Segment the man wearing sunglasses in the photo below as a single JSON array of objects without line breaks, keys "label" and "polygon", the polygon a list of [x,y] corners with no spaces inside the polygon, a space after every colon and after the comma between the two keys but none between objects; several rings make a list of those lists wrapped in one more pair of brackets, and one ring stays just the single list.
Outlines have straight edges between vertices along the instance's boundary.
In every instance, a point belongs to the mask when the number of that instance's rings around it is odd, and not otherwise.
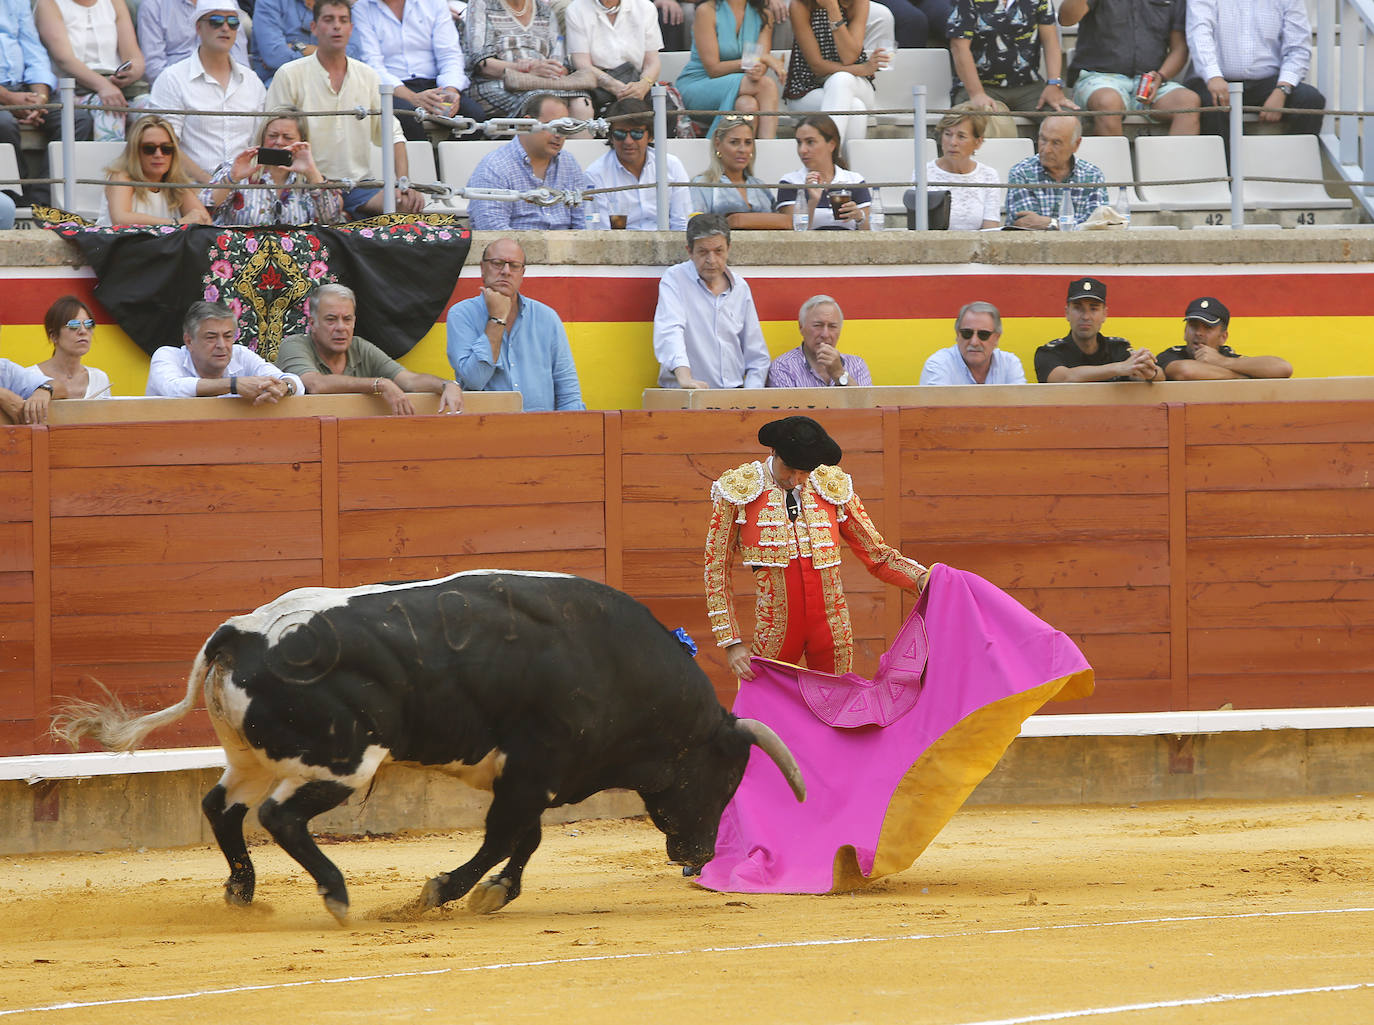
[{"label": "man wearing sunglasses", "polygon": [[[592,199],[602,224],[613,224],[612,216],[624,216],[627,229],[652,231],[658,229],[658,214],[656,202],[656,159],[667,160],[669,181],[687,184],[688,178],[684,165],[672,154],[659,155],[653,145],[652,108],[644,101],[632,97],[613,102],[602,115],[614,125],[608,143],[612,150],[595,161],[585,171],[593,189],[638,185],[636,190],[598,194]],[[690,189],[684,188],[669,188],[669,230],[685,231],[691,211]]]},{"label": "man wearing sunglasses", "polygon": [[[145,59],[144,77],[151,86],[165,69],[189,56],[198,47],[196,0],[142,0],[137,9],[137,38]],[[246,37],[240,33],[231,51],[234,61],[247,65],[250,59]]]},{"label": "man wearing sunglasses", "polygon": [[[200,44],[184,59],[165,68],[151,88],[150,106],[160,109],[185,109],[209,112],[244,112],[265,110],[267,94],[263,83],[247,64],[234,58],[234,48],[240,40],[242,14],[234,0],[195,0],[195,31]],[[255,118],[240,116],[217,116],[207,113],[193,115],[165,114],[176,131],[184,156],[195,164],[200,180],[208,180],[207,171],[223,163],[232,163],[237,156],[254,145]]]},{"label": "man wearing sunglasses", "polygon": [[1039,383],[1067,383],[1145,381],[1163,381],[1164,374],[1149,349],[1132,347],[1125,338],[1102,335],[1100,330],[1108,314],[1105,283],[1093,278],[1080,278],[1070,283],[1066,299],[1066,317],[1071,329],[1066,336],[1040,346],[1035,353],[1034,364]]},{"label": "man wearing sunglasses", "polygon": [[931,355],[923,367],[919,383],[923,385],[1026,384],[1026,378],[1020,361],[1015,355],[998,349],[1003,327],[998,309],[991,303],[979,301],[964,305],[956,318],[954,344]]}]

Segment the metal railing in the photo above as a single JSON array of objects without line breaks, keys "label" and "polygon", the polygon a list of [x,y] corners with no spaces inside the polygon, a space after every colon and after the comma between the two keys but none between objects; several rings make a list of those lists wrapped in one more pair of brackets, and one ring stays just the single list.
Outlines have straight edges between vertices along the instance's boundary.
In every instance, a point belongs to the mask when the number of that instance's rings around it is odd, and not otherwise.
[{"label": "metal railing", "polygon": [[[1367,45],[1374,27],[1374,0],[1316,0],[1317,20],[1316,87],[1322,92],[1330,106],[1362,111],[1374,110],[1374,46]],[[1332,130],[1323,132],[1319,142],[1346,182],[1364,183],[1370,180],[1369,170],[1374,163],[1374,130],[1370,118],[1353,113],[1343,113],[1329,119]],[[1352,184],[1351,191],[1369,217],[1374,218],[1374,188],[1364,184]],[[1340,53],[1336,60],[1337,33],[1338,28]]]}]

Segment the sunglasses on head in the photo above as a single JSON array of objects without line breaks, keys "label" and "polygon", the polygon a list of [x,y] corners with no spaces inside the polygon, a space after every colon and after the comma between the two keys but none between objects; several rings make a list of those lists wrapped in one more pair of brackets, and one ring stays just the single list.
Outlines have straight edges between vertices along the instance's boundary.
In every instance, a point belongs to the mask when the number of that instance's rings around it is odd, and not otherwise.
[{"label": "sunglasses on head", "polygon": [[976,334],[980,340],[985,341],[989,340],[995,332],[991,330],[983,329],[977,329],[961,328],[957,330],[962,339],[969,340]]},{"label": "sunglasses on head", "polygon": [[153,155],[159,153],[163,155],[173,155],[176,151],[175,145],[171,143],[158,144],[152,143],[140,143],[140,152],[144,155]]},{"label": "sunglasses on head", "polygon": [[618,141],[624,141],[627,137],[636,140],[640,140],[644,138],[646,134],[646,129],[641,128],[627,130],[621,129],[613,129],[612,134],[613,138]]},{"label": "sunglasses on head", "polygon": [[236,15],[211,14],[202,19],[212,27],[217,29],[226,25],[233,29],[237,29],[240,24],[240,18]]},{"label": "sunglasses on head", "polygon": [[95,325],[95,320],[89,319],[72,319],[67,321],[65,326],[70,329],[75,330],[79,329],[83,327],[87,329],[93,329]]}]

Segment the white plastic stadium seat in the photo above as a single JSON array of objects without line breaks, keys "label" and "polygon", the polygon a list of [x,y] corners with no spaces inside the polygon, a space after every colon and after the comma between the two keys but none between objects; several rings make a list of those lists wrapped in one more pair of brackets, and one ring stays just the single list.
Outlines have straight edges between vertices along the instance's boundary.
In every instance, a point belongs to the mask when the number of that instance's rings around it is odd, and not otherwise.
[{"label": "white plastic stadium seat", "polygon": [[[406,144],[408,171],[407,176],[412,182],[430,184],[442,181],[437,171],[433,146],[426,140],[409,140]],[[446,201],[434,196],[427,196],[425,212],[442,213],[465,213],[465,206],[461,209],[453,205],[456,201]],[[370,170],[377,178],[381,178],[381,148],[371,147]],[[453,143],[457,145],[469,145],[469,143]]]},{"label": "white plastic stadium seat", "polygon": [[[123,142],[107,142],[79,141],[74,143],[74,178],[104,180],[107,176],[105,168],[115,161],[125,148]],[[102,184],[75,185],[73,197],[66,197],[64,184],[60,180],[52,188],[52,205],[93,220],[99,216],[104,196]],[[51,177],[61,179],[65,173],[60,142],[56,141],[48,143],[48,163]]]},{"label": "white plastic stadium seat", "polygon": [[1229,184],[1225,181],[1216,181],[1169,185],[1156,185],[1150,183],[1163,180],[1214,177],[1224,177],[1228,175],[1223,142],[1219,136],[1138,136],[1134,144],[1140,196],[1148,203],[1157,203],[1162,210],[1229,210],[1231,200]]},{"label": "white plastic stadium seat", "polygon": [[[1308,135],[1245,135],[1242,140],[1240,153],[1245,174],[1308,179],[1322,179],[1323,169],[1316,136]],[[1244,183],[1243,196],[1244,207],[1252,209],[1349,209],[1351,200],[1330,197],[1321,184],[1293,184],[1252,181],[1248,176]]]},{"label": "white plastic stadium seat", "polygon": [[[902,109],[909,112],[898,115],[874,115],[874,121],[883,124],[912,125],[912,87],[917,84],[924,84],[927,89],[926,98],[927,108],[941,109],[948,108],[952,81],[949,51],[939,48],[898,49],[894,55],[892,65],[875,76],[875,109]],[[927,123],[932,124],[939,120],[939,115],[927,115]]]},{"label": "white plastic stadium seat", "polygon": [[689,51],[660,51],[658,55],[660,60],[660,71],[657,80],[669,83],[674,83],[683,70],[691,55]]},{"label": "white plastic stadium seat", "polygon": [[[986,139],[975,155],[976,160],[993,168],[996,172],[999,180],[1006,183],[1011,167],[1024,158],[1034,155],[1034,145],[1030,139],[1018,137],[1014,138],[1002,138]],[[1001,211],[1006,209],[1006,193],[1004,189],[1000,206]]]},{"label": "white plastic stadium seat", "polygon": [[680,160],[685,168],[689,179],[696,175],[705,171],[710,161],[710,151],[711,141],[707,139],[681,139],[674,138],[666,140],[666,151]]},{"label": "white plastic stadium seat", "polygon": [[782,175],[802,167],[793,139],[761,139],[756,141],[755,174],[763,181],[770,184],[776,184]]},{"label": "white plastic stadium seat", "polygon": [[[852,139],[846,145],[846,157],[850,167],[869,181],[909,182],[913,179],[915,163],[915,147],[913,139]],[[889,223],[900,223],[903,206],[902,196],[908,185],[897,187],[890,186],[879,190],[885,218]],[[923,141],[924,162],[928,162],[937,156],[935,141],[925,137]]]},{"label": "white plastic stadium seat", "polygon": [[[487,154],[505,145],[508,140],[443,141],[438,144],[439,181],[456,188],[465,186],[477,164]],[[467,199],[455,196],[449,207],[441,208],[463,215],[467,214]],[[420,141],[422,145],[428,146],[427,142]]]},{"label": "white plastic stadium seat", "polygon": [[[20,178],[17,159],[13,144],[0,144],[0,181],[7,180],[14,181]],[[29,207],[16,207],[16,220],[28,218],[30,214]],[[6,187],[6,191],[10,191],[17,204],[20,187],[16,185]]]},{"label": "white plastic stadium seat", "polygon": [[[1135,174],[1132,165],[1129,141],[1123,136],[1109,137],[1086,136],[1082,139],[1076,155],[1100,168],[1108,182],[1135,181]],[[1132,209],[1140,211],[1153,211],[1158,209],[1158,205],[1145,202],[1132,185],[1129,193]],[[1117,196],[1117,190],[1113,188],[1109,190],[1109,198],[1114,206]]]}]

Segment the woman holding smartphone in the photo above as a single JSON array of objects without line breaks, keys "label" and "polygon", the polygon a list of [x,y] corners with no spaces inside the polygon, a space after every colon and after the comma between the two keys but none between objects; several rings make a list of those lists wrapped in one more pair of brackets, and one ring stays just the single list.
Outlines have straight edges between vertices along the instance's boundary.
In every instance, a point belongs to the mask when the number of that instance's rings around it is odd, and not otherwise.
[{"label": "woman holding smartphone", "polygon": [[[58,77],[70,77],[76,80],[76,103],[99,103],[106,107],[126,107],[128,102],[124,90],[143,77],[144,59],[138,44],[133,20],[125,0],[39,0],[34,9],[35,25]],[[123,141],[125,133],[125,114],[106,110],[76,112],[76,138],[80,140]]]},{"label": "woman holding smartphone", "polygon": [[782,176],[776,208],[778,213],[792,214],[794,226],[798,226],[799,214],[806,213],[806,227],[810,230],[867,230],[869,226],[868,214],[872,198],[863,176],[849,169],[840,152],[839,132],[833,120],[826,114],[811,114],[804,117],[794,133],[798,154],[803,167]]},{"label": "woman holding smartphone", "polygon": [[[201,194],[202,201],[212,211],[213,223],[220,225],[306,224],[337,223],[343,219],[342,194],[339,189],[301,189],[300,183],[320,184],[326,181],[315,164],[309,143],[305,117],[294,109],[281,109],[268,118],[259,135],[259,145],[240,153],[232,163],[216,168],[211,177],[211,186]],[[234,188],[236,184],[272,184],[277,188],[263,189]]]}]

